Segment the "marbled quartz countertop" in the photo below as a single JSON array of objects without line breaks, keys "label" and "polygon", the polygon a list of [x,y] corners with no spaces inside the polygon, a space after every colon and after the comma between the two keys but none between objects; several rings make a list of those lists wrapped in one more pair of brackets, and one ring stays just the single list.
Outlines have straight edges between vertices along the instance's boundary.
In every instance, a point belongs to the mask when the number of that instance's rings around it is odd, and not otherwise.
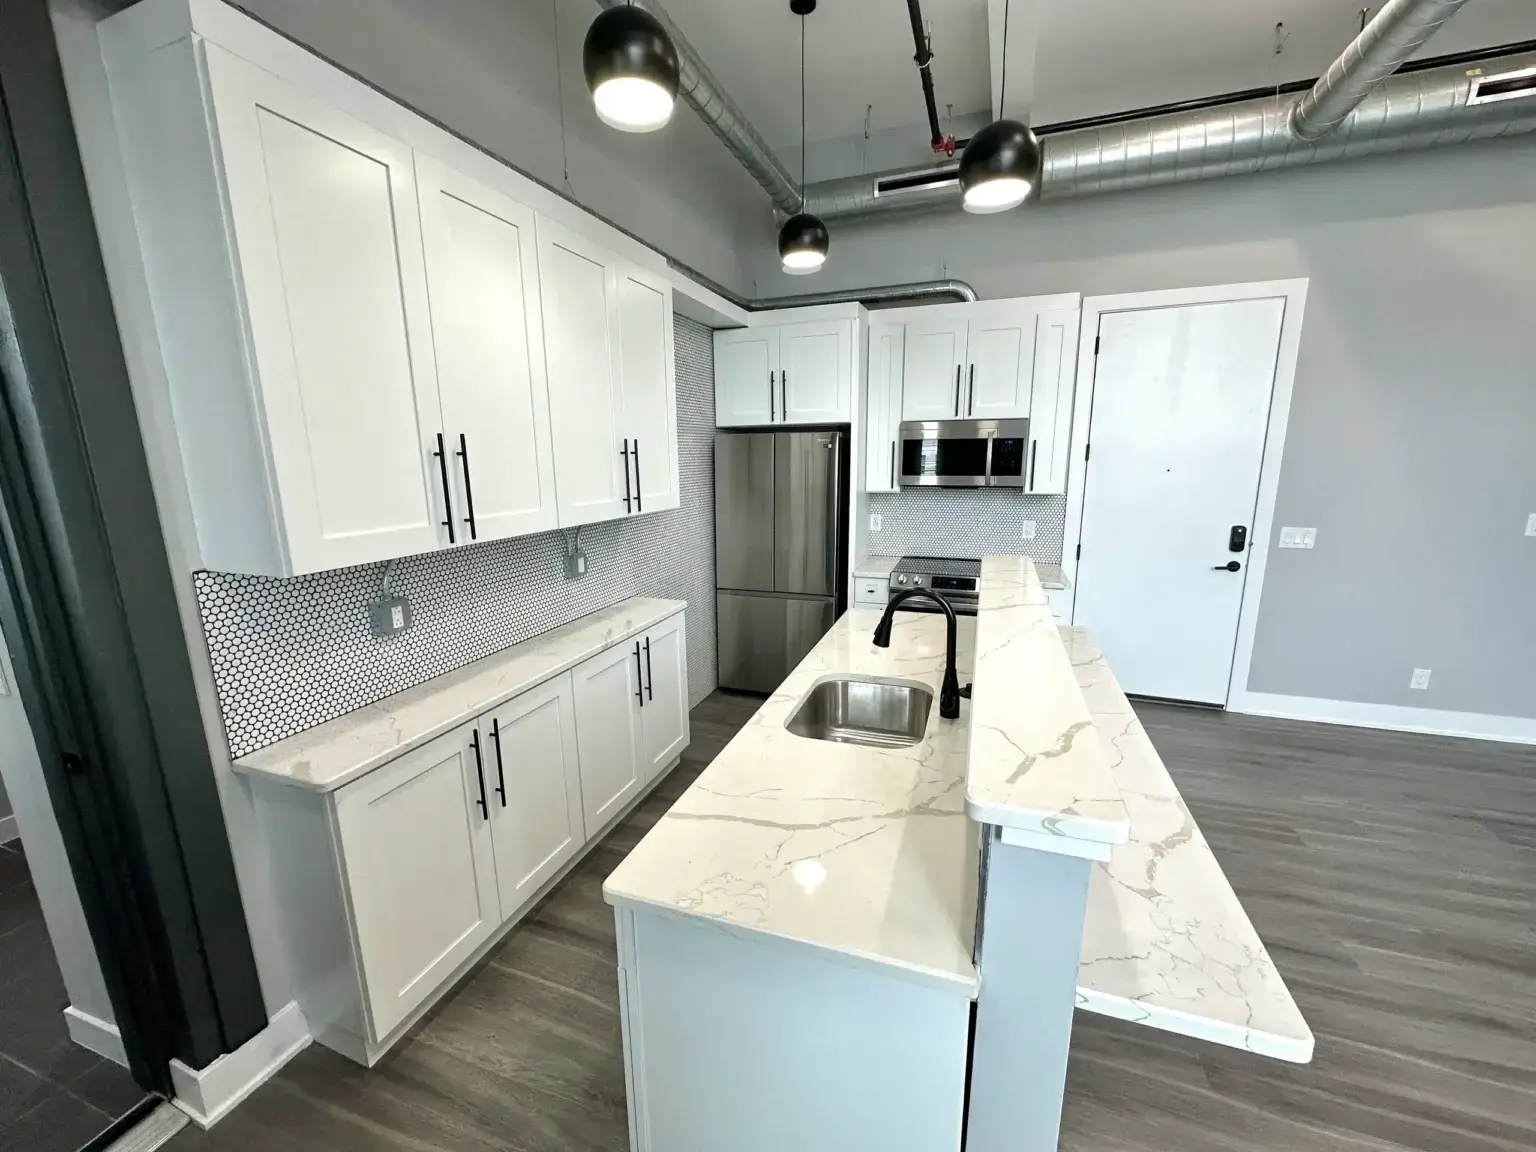
[{"label": "marbled quartz countertop", "polygon": [[978,821],[1050,837],[1115,844],[1127,841],[1131,823],[1099,732],[1088,711],[1032,561],[1023,556],[992,556],[984,559],[976,633],[969,756],[966,785],[967,811]]},{"label": "marbled quartz countertop", "polygon": [[598,611],[417,686],[253,752],[233,762],[236,771],[320,793],[335,790],[412,749],[464,723],[685,608],[683,601],[636,597]]},{"label": "marbled quartz countertop", "polygon": [[[955,721],[939,719],[937,697],[944,667],[945,629],[941,615],[898,613],[889,649],[870,643],[880,610],[856,609],[845,614],[606,881],[603,894],[610,904],[655,907],[822,950],[845,962],[871,965],[974,997],[978,979],[973,960],[978,832],[963,808],[969,702]],[[912,747],[889,749],[818,741],[789,733],[784,724],[810,688],[830,673],[888,677],[921,682],[935,694],[924,738]]]},{"label": "marbled quartz countertop", "polygon": [[1289,1061],[1308,1062],[1313,1052],[1312,1034],[1182,798],[1095,643],[1085,629],[1060,630],[1090,713],[1103,736],[1132,824],[1131,842],[1115,848],[1110,861],[1093,866],[1076,994],[1079,1008]]}]

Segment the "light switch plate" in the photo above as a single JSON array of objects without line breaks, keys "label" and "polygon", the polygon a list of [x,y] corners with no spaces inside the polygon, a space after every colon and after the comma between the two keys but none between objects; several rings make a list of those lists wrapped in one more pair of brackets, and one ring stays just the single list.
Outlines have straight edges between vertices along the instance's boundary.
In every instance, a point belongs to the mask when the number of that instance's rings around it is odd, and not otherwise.
[{"label": "light switch plate", "polygon": [[1032,540],[1036,538],[1037,532],[1037,523],[1033,520],[1024,520],[1022,523],[1022,539],[1027,540]]},{"label": "light switch plate", "polygon": [[882,530],[882,515],[877,513],[872,513],[869,517],[869,527],[871,532],[878,532]]},{"label": "light switch plate", "polygon": [[1536,513],[1531,513],[1528,518],[1525,531],[1526,537],[1536,537]]},{"label": "light switch plate", "polygon": [[1311,549],[1315,547],[1316,528],[1290,527],[1281,527],[1278,547],[1285,549]]},{"label": "light switch plate", "polygon": [[1410,688],[1416,690],[1426,690],[1429,688],[1431,673],[1430,669],[1416,669],[1413,670],[1410,682]]}]

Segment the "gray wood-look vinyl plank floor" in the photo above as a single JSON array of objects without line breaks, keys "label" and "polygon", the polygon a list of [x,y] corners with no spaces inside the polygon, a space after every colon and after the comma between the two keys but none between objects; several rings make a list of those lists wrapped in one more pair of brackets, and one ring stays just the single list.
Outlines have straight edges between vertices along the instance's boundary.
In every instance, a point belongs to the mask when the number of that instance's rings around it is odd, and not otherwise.
[{"label": "gray wood-look vinyl plank floor", "polygon": [[[1315,1062],[1300,1067],[1083,1013],[1076,1019],[1061,1144],[1069,1152],[1274,1150],[1278,1152],[1527,1152],[1536,1147],[1536,749],[1260,719],[1143,703],[1137,709],[1317,1037]],[[321,1048],[310,1048],[210,1133],[186,1130],[169,1145],[173,1152],[296,1150],[623,1150],[628,1144],[611,910],[601,902],[601,881],[752,713],[758,702],[717,692],[692,713],[693,741],[680,767],[560,885],[454,993],[371,1073]]]}]

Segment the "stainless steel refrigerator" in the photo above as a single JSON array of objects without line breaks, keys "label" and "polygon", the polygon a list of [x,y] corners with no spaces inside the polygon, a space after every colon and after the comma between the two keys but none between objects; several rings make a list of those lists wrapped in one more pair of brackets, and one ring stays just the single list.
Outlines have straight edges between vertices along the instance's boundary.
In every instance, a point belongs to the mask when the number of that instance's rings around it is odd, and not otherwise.
[{"label": "stainless steel refrigerator", "polygon": [[771,693],[830,628],[846,605],[848,474],[845,432],[827,430],[795,432],[718,432],[715,439],[715,493],[718,662],[721,688]]}]

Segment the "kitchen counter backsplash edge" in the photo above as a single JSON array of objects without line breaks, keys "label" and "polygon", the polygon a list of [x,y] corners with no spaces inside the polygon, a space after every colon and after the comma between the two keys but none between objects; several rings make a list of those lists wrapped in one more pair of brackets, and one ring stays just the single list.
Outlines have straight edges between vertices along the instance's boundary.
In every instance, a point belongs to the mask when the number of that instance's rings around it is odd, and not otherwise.
[{"label": "kitchen counter backsplash edge", "polygon": [[591,657],[686,609],[685,601],[633,596],[383,699],[232,760],[234,771],[314,792],[332,792],[466,722],[563,673]]}]

